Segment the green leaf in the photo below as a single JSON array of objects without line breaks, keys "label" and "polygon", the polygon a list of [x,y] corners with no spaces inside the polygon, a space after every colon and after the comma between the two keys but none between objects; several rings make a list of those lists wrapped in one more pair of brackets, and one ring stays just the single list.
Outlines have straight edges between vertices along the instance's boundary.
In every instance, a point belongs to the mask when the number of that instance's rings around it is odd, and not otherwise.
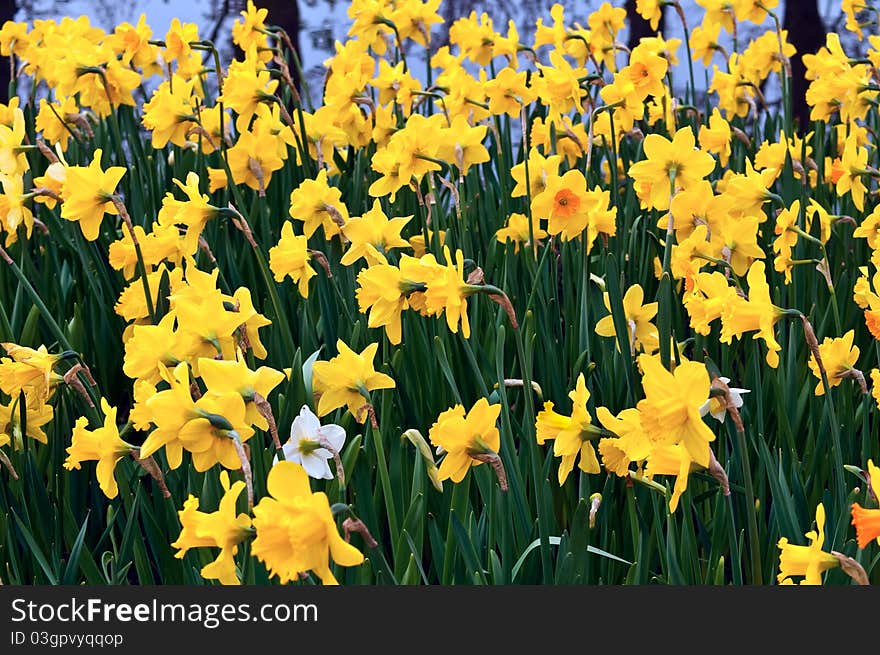
[{"label": "green leaf", "polygon": [[32,533],[15,512],[12,512],[20,533],[27,543],[31,555],[37,562],[51,585],[58,585],[58,578],[57,573],[50,565],[44,553],[37,543]]},{"label": "green leaf", "polygon": [[83,522],[76,539],[70,552],[69,558],[62,576],[61,584],[66,585],[74,584],[80,568],[80,560],[88,523],[90,512],[88,512]]}]

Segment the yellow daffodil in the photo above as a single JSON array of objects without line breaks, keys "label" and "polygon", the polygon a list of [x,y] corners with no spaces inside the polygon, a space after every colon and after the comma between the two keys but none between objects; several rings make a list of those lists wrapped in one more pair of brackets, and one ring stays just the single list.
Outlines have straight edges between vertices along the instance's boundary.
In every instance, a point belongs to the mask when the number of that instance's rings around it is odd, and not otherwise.
[{"label": "yellow daffodil", "polygon": [[95,241],[98,237],[101,221],[106,213],[117,215],[118,210],[110,198],[116,192],[116,187],[127,170],[123,167],[110,167],[106,171],[101,168],[102,149],[97,149],[89,167],[71,166],[67,168],[62,194],[64,200],[61,210],[61,218],[78,223],[86,240]]},{"label": "yellow daffodil", "polygon": [[41,98],[35,125],[36,129],[42,133],[44,139],[52,145],[59,144],[62,152],[66,152],[69,141],[76,128],[76,120],[70,120],[78,115],[78,107],[73,97],[61,98],[58,102],[50,102],[44,98]]},{"label": "yellow daffodil", "polygon": [[269,395],[284,379],[284,373],[263,365],[252,371],[240,356],[235,360],[220,360],[203,358],[198,361],[199,375],[210,392],[224,394],[233,392],[239,394],[246,403],[246,411],[245,422],[263,431],[268,430],[267,417],[261,412],[260,405],[265,406],[265,401]]},{"label": "yellow daffodil", "polygon": [[649,96],[663,96],[665,92],[663,84],[663,79],[668,69],[669,62],[664,58],[652,52],[643,45],[638,45],[631,52],[629,64],[618,72],[620,76],[631,81],[640,100],[644,100]]},{"label": "yellow daffodil", "polygon": [[268,51],[269,47],[266,22],[268,15],[268,9],[256,7],[253,0],[248,0],[246,7],[239,13],[240,18],[236,18],[231,29],[233,43],[246,52],[254,45],[257,49],[261,61],[269,61],[272,57],[272,53]]},{"label": "yellow daffodil", "polygon": [[113,33],[107,37],[107,42],[116,54],[120,56],[120,61],[125,65],[131,65],[141,69],[145,77],[161,73],[161,67],[158,62],[159,56],[159,47],[150,43],[153,33],[151,28],[146,22],[146,15],[141,13],[136,25],[124,22],[116,26]]},{"label": "yellow daffodil", "polygon": [[[825,370],[829,389],[838,386],[850,371],[854,370],[860,351],[858,346],[853,345],[854,335],[854,330],[850,330],[839,338],[825,338],[818,348],[822,363]],[[824,395],[825,391],[820,369],[815,357],[811,354],[808,363],[810,370],[819,381],[814,390],[816,396]]]},{"label": "yellow daffodil", "polygon": [[134,325],[131,337],[125,343],[123,371],[129,378],[144,380],[157,385],[161,379],[160,366],[174,367],[183,359],[184,353],[179,334],[174,331],[174,316],[169,314],[163,317],[157,325]]},{"label": "yellow daffodil", "polygon": [[781,537],[777,544],[780,551],[779,572],[776,580],[781,584],[794,584],[790,576],[803,576],[804,580],[799,581],[801,585],[820,585],[822,581],[822,573],[827,570],[839,566],[839,560],[833,555],[822,550],[824,543],[824,534],[825,512],[823,504],[819,503],[816,510],[816,530],[809,531],[805,535],[809,542],[808,546],[790,544],[786,537]]},{"label": "yellow daffodil", "polygon": [[463,338],[470,338],[470,325],[467,312],[467,297],[474,290],[464,280],[464,259],[461,251],[457,250],[454,265],[448,248],[444,246],[444,252],[447,263],[445,266],[432,266],[433,274],[425,281],[426,289],[424,293],[425,307],[428,314],[438,316],[445,313],[447,324],[450,330],[454,333],[458,332],[460,321]]},{"label": "yellow daffodil", "polygon": [[791,282],[791,273],[794,265],[792,258],[793,250],[797,242],[799,233],[798,222],[800,211],[800,202],[796,199],[790,208],[782,210],[777,216],[774,232],[777,236],[772,245],[775,254],[774,265],[775,270],[784,273],[786,285]]},{"label": "yellow daffodil", "polygon": [[351,265],[363,256],[368,265],[386,263],[386,253],[395,248],[407,248],[411,245],[400,236],[400,232],[407,224],[413,216],[406,216],[389,219],[385,214],[378,199],[374,199],[372,208],[360,217],[352,217],[342,228],[342,233],[350,242],[350,246],[339,261],[343,265]]},{"label": "yellow daffodil", "polygon": [[602,430],[593,425],[587,406],[590,394],[586,387],[585,379],[582,373],[578,376],[575,389],[568,394],[572,404],[572,416],[561,415],[554,411],[552,402],[546,401],[543,409],[536,417],[536,432],[538,443],[542,444],[548,439],[554,439],[554,455],[562,458],[558,470],[558,481],[561,486],[573,469],[575,461],[580,455],[578,467],[584,472],[590,474],[600,473],[600,468],[595,449],[592,442],[602,435]]},{"label": "yellow daffodil", "polygon": [[649,207],[661,210],[668,210],[671,197],[677,189],[686,189],[703,179],[715,168],[716,162],[709,154],[695,149],[695,141],[692,129],[688,126],[678,130],[671,141],[658,134],[650,134],[645,137],[644,148],[646,159],[631,165],[629,172],[635,183],[637,192],[641,200]]},{"label": "yellow daffodil", "polygon": [[96,474],[100,487],[108,498],[115,498],[118,493],[118,488],[114,475],[115,467],[120,460],[131,452],[134,447],[121,439],[116,422],[117,410],[102,398],[101,405],[105,417],[103,427],[91,431],[87,429],[88,419],[84,417],[77,419],[73,432],[71,444],[67,449],[68,456],[63,465],[67,470],[80,469],[81,462],[97,460]]},{"label": "yellow daffodil", "polygon": [[16,396],[7,404],[0,403],[0,446],[11,444],[15,450],[20,450],[23,446],[23,438],[27,436],[44,444],[48,443],[48,438],[43,428],[54,418],[54,410],[51,405],[41,403],[35,398],[25,398],[25,405],[26,433],[22,434],[20,395]]},{"label": "yellow daffodil", "polygon": [[514,245],[514,252],[519,252],[520,246],[523,245],[527,246],[531,244],[530,239],[532,237],[537,241],[547,237],[548,233],[544,229],[540,227],[540,219],[535,216],[532,217],[531,236],[530,234],[528,218],[523,214],[515,212],[510,215],[504,228],[499,229],[495,235],[497,241],[503,244],[509,241]]},{"label": "yellow daffodil", "polygon": [[497,454],[500,447],[500,435],[496,423],[501,410],[501,404],[490,405],[486,398],[480,398],[466,414],[464,407],[459,404],[441,413],[429,431],[429,439],[432,444],[442,448],[446,454],[439,468],[439,481],[450,479],[455,483],[461,482],[470,468],[484,463],[479,459],[475,459],[473,455],[486,455]]},{"label": "yellow daffodil", "polygon": [[721,343],[730,343],[734,336],[739,337],[745,332],[756,331],[753,339],[763,339],[768,349],[766,361],[773,369],[778,366],[781,347],[775,338],[774,325],[785,315],[785,311],[772,303],[768,284],[765,275],[765,264],[761,261],[755,261],[749,269],[747,279],[749,286],[748,301],[737,295],[727,295],[728,303],[723,307],[721,316],[722,322]]},{"label": "yellow daffodil", "polygon": [[320,395],[317,410],[318,417],[325,416],[335,409],[345,406],[358,422],[363,423],[368,416],[365,407],[369,402],[369,391],[395,388],[395,381],[388,375],[375,371],[373,363],[378,347],[378,343],[371,343],[359,354],[353,351],[340,339],[336,345],[339,354],[328,361],[316,361],[313,366],[313,379],[314,391]]},{"label": "yellow daffodil", "polygon": [[253,510],[256,536],[251,546],[251,553],[267,567],[271,576],[277,576],[282,584],[298,579],[299,575],[312,570],[325,585],[339,584],[329,566],[330,558],[339,566],[358,566],[364,561],[363,554],[339,536],[327,496],[322,492],[313,493],[310,488],[308,475],[301,465],[286,461],[280,461],[270,469],[267,480],[269,496],[263,497]]},{"label": "yellow daffodil", "polygon": [[401,312],[409,307],[407,296],[409,292],[422,287],[420,282],[409,282],[404,279],[401,270],[389,264],[376,264],[359,272],[357,278],[358,285],[356,296],[360,313],[368,313],[368,326],[372,328],[383,327],[390,342],[394,345],[400,344],[402,336]]},{"label": "yellow daffodil", "polygon": [[253,46],[245,51],[247,55],[244,62],[235,61],[230,65],[228,73],[223,85],[223,93],[216,99],[237,113],[236,126],[239,130],[246,130],[259,105],[265,102],[272,102],[275,91],[279,83],[278,79],[273,79],[268,69],[260,64],[257,57],[257,48]]},{"label": "yellow daffodil", "polygon": [[731,144],[732,133],[729,123],[722,117],[718,108],[714,108],[709,120],[708,124],[701,127],[699,133],[699,140],[701,148],[708,152],[718,155],[721,166],[727,166],[732,149]]},{"label": "yellow daffodil", "polygon": [[644,20],[649,22],[652,30],[657,30],[658,26],[663,14],[663,2],[660,0],[636,0],[635,5],[636,11]]},{"label": "yellow daffodil", "polygon": [[703,467],[708,467],[710,458],[709,445],[716,437],[702,419],[700,408],[709,397],[710,381],[705,365],[698,362],[684,360],[671,372],[664,368],[658,357],[643,354],[639,356],[638,363],[643,372],[642,381],[646,398],[639,401],[637,407],[641,413],[642,423],[650,439],[655,443],[682,444],[691,460]]},{"label": "yellow daffodil", "polygon": [[170,80],[163,81],[154,92],[150,100],[144,104],[142,123],[151,133],[151,146],[156,149],[164,148],[169,141],[175,145],[182,147],[186,144],[189,130],[193,127],[194,113],[192,93],[195,80],[186,80],[177,75]]},{"label": "yellow daffodil", "polygon": [[487,125],[471,125],[464,116],[459,115],[454,118],[449,126],[438,130],[438,136],[439,140],[436,154],[437,158],[454,165],[462,176],[466,176],[472,166],[490,161],[490,155],[483,143],[488,129]]},{"label": "yellow daffodil", "polygon": [[[659,339],[656,327],[651,323],[651,319],[656,316],[658,304],[656,302],[643,305],[644,293],[641,285],[634,285],[628,288],[623,299],[624,314],[629,333],[625,336],[633,353],[642,347],[649,355],[659,349]],[[595,328],[596,333],[604,337],[616,337],[613,316],[609,314],[598,321]],[[606,291],[603,295],[603,301],[609,312],[611,311],[609,295]]]},{"label": "yellow daffodil", "polygon": [[13,110],[13,125],[0,124],[0,174],[7,176],[22,176],[29,170],[28,160],[21,148],[24,144],[25,134],[25,121],[23,111],[16,106]]},{"label": "yellow daffodil", "polygon": [[654,443],[648,455],[644,473],[647,478],[652,479],[656,475],[667,475],[674,476],[675,480],[669,504],[669,511],[674,513],[677,509],[681,497],[687,489],[690,472],[697,470],[702,467],[694,461],[684,444]]},{"label": "yellow daffodil", "polygon": [[61,378],[53,369],[63,357],[59,354],[49,353],[44,344],[34,349],[12,343],[0,343],[0,347],[4,349],[9,357],[0,358],[0,391],[14,398],[18,397],[21,392],[43,401],[48,400]]},{"label": "yellow daffodil", "polygon": [[533,148],[529,151],[528,162],[528,179],[526,179],[526,162],[522,162],[512,167],[510,172],[515,184],[514,188],[511,192],[511,197],[522,197],[530,193],[533,198],[545,190],[547,179],[558,178],[558,170],[562,159],[561,155],[551,155],[545,158],[537,148]]},{"label": "yellow daffodil", "polygon": [[34,215],[26,203],[29,198],[24,194],[22,177],[7,177],[0,175],[0,182],[2,182],[3,192],[0,196],[0,225],[7,233],[6,245],[8,246],[16,240],[18,228],[23,225],[27,239],[31,236],[34,224]]},{"label": "yellow daffodil", "polygon": [[[858,545],[860,549],[865,549],[873,539],[880,545],[880,509],[868,509],[863,507],[858,503],[853,503],[851,507],[851,524],[855,527]],[[875,499],[880,498],[880,467],[875,466],[872,460],[868,460],[868,474],[871,487]],[[875,387],[878,382],[874,379]],[[876,377],[872,373],[872,380]]]},{"label": "yellow daffodil", "polygon": [[180,225],[186,225],[186,230],[183,246],[188,255],[195,253],[198,247],[198,241],[208,221],[217,216],[220,209],[209,204],[207,195],[200,193],[199,186],[200,180],[198,174],[194,172],[188,172],[184,183],[174,178],[173,183],[186,195],[186,201],[180,201],[174,198],[173,194],[167,193],[163,200],[158,216],[158,222],[161,226]]},{"label": "yellow daffodil", "polygon": [[535,100],[537,94],[534,89],[527,84],[527,75],[525,71],[517,71],[509,67],[505,67],[492,79],[485,83],[484,89],[488,98],[489,110],[493,115],[506,114],[514,119],[518,118],[524,105],[528,105]]},{"label": "yellow daffodil", "polygon": [[602,463],[605,469],[621,477],[626,477],[629,473],[629,466],[631,462],[642,462],[649,456],[652,446],[642,426],[641,419],[641,412],[636,408],[626,408],[615,417],[606,407],[597,407],[596,414],[598,419],[602,426],[614,436],[604,437],[599,440],[598,451],[602,458]]},{"label": "yellow daffodil", "polygon": [[311,256],[305,235],[295,235],[291,221],[285,221],[282,227],[280,241],[269,249],[269,266],[277,283],[281,283],[288,274],[298,286],[299,294],[306,300],[309,294],[309,280],[317,274],[310,263]]},{"label": "yellow daffodil", "polygon": [[269,136],[263,135],[258,135],[248,131],[240,133],[235,145],[227,151],[227,157],[234,184],[245,184],[263,196],[271,181],[272,174],[283,167],[283,160],[278,156],[277,149]]},{"label": "yellow daffodil", "polygon": [[198,498],[190,494],[178,514],[182,528],[179,535],[170,547],[178,549],[174,556],[181,560],[190,549],[208,547],[221,549],[215,560],[201,568],[200,573],[204,579],[215,579],[226,585],[236,585],[240,584],[234,558],[238,551],[239,544],[251,534],[251,518],[245,513],[236,513],[236,501],[245,487],[245,481],[237,481],[230,485],[228,472],[224,470],[220,474],[220,483],[224,492],[217,511],[208,513],[199,511],[200,502]]},{"label": "yellow daffodil", "polygon": [[319,226],[323,227],[325,237],[329,238],[340,233],[342,226],[346,224],[349,219],[348,209],[341,199],[341,191],[336,187],[329,185],[327,171],[323,168],[314,180],[307,179],[291,192],[289,213],[292,218],[303,222],[303,230],[306,237],[310,238],[315,232]]},{"label": "yellow daffodil", "polygon": [[179,363],[172,373],[166,373],[165,378],[170,385],[169,389],[158,392],[147,400],[146,405],[151,414],[151,421],[156,427],[141,447],[141,456],[145,458],[164,446],[170,468],[178,468],[182,460],[182,451],[186,450],[192,454],[193,465],[196,471],[202,472],[219,463],[228,470],[241,468],[241,462],[234,440],[246,442],[255,432],[247,423],[245,401],[239,392],[218,393],[210,390],[194,401],[191,395],[189,371],[186,363]]}]

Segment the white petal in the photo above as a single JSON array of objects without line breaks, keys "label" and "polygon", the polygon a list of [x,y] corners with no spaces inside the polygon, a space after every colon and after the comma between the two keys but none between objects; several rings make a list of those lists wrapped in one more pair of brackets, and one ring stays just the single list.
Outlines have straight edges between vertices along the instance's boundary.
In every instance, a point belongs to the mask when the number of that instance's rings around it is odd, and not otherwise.
[{"label": "white petal", "polygon": [[294,462],[302,464],[303,457],[302,454],[297,447],[289,443],[283,446],[282,449],[284,454],[285,460]]},{"label": "white petal", "polygon": [[302,458],[301,464],[309,476],[318,479],[332,479],[332,474],[326,461],[320,457],[316,457],[314,453]]},{"label": "white petal", "polygon": [[745,389],[731,389],[731,397],[734,407],[738,408],[742,407],[744,402],[742,396],[745,393],[749,393],[749,390]]},{"label": "white petal", "polygon": [[725,418],[726,412],[727,411],[723,408],[719,410],[714,412],[711,412],[712,417],[719,421],[719,422],[723,422]]},{"label": "white petal", "polygon": [[293,419],[290,430],[290,440],[298,442],[301,439],[308,436],[305,430],[302,419],[298,416]]},{"label": "white petal", "polygon": [[316,439],[316,435],[321,426],[318,418],[310,409],[306,404],[301,409],[299,416],[295,418],[291,427],[291,437],[295,434],[301,438],[308,438],[314,440]]},{"label": "white petal", "polygon": [[328,441],[338,452],[341,451],[346,439],[346,433],[343,428],[335,424],[329,424],[321,427],[318,431],[319,437],[322,437]]},{"label": "white petal", "polygon": [[324,470],[324,474],[323,479],[334,479],[335,476],[327,460],[323,461]]},{"label": "white petal", "polygon": [[326,449],[322,448],[317,448],[308,455],[311,457],[315,457],[322,460],[328,460],[333,458],[333,454]]},{"label": "white petal", "polygon": [[703,417],[709,412],[710,404],[711,400],[707,400],[700,406],[699,411],[701,417]]}]

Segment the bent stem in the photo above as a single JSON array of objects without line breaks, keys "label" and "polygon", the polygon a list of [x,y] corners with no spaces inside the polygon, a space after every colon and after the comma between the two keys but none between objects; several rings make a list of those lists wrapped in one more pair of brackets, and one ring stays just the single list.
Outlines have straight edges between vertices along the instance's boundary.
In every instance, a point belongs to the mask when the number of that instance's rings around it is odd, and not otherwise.
[{"label": "bent stem", "polygon": [[145,263],[140,245],[134,230],[130,216],[121,198],[117,195],[112,195],[110,199],[114,206],[115,206],[127,229],[135,250],[137,262],[137,270],[142,282],[145,296],[146,305],[151,323],[155,325],[157,319],[147,276]]}]

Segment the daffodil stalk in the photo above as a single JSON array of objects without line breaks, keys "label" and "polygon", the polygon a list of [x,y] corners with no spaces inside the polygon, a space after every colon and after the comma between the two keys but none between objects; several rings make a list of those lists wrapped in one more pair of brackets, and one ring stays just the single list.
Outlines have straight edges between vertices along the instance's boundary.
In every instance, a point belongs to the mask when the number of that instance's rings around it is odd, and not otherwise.
[{"label": "daffodil stalk", "polygon": [[[232,217],[238,222],[239,228],[245,235],[253,249],[260,271],[269,293],[276,319],[280,324],[282,334],[289,354],[296,351],[286,312],[282,311],[276,284],[262,250],[254,238],[248,221],[235,206],[230,203],[227,209],[221,208],[221,212],[229,212],[225,214]],[[242,207],[244,199],[237,185],[232,184],[231,187],[237,203]],[[232,177],[226,158],[220,158],[231,181]]]},{"label": "daffodil stalk", "polygon": [[665,367],[669,368],[671,362],[672,316],[673,298],[671,264],[672,243],[674,235],[674,218],[672,212],[672,202],[675,196],[675,189],[676,169],[669,169],[669,208],[662,264],[660,287],[658,294],[659,309],[663,312],[663,317],[658,316],[658,326],[660,333],[660,347],[661,361]]},{"label": "daffodil stalk", "polygon": [[3,450],[0,450],[0,461],[7,470],[10,476],[14,480],[19,480],[19,476],[12,463],[7,456]]},{"label": "daffodil stalk", "polygon": [[[595,120],[601,112],[606,111],[613,112],[614,108],[625,105],[625,100],[620,100],[613,103],[606,104],[590,113],[589,117],[588,138],[586,156],[586,160],[584,168],[584,172],[585,178],[589,179],[592,160],[592,155],[594,144],[594,124]],[[527,170],[526,168],[526,175],[528,175]]]},{"label": "daffodil stalk", "polygon": [[[527,126],[527,115],[525,105],[522,105],[520,112],[520,124],[522,135],[525,190],[526,193],[525,202],[526,215],[528,220],[528,227],[529,241],[531,248],[534,261],[537,261],[537,244],[534,237],[534,230],[532,212],[531,208],[532,198],[531,179],[529,169],[529,154],[530,150],[529,137]],[[537,283],[539,273],[543,268],[544,256],[539,264],[535,274],[535,278],[532,291],[527,308],[531,305],[531,299],[534,293]]]},{"label": "daffodil stalk", "polygon": [[627,509],[632,547],[633,557],[636,569],[635,578],[634,582],[638,585],[641,581],[641,573],[642,567],[641,563],[643,559],[642,546],[643,542],[642,531],[639,526],[638,510],[636,506],[635,495],[633,488],[632,476],[634,472],[630,471],[626,479],[625,489],[626,497]]},{"label": "daffodil stalk", "polygon": [[674,0],[670,2],[661,2],[661,5],[671,5],[675,10],[681,22],[684,36],[683,40],[685,44],[686,49],[690,80],[690,96],[689,101],[693,102],[695,91],[695,78],[693,64],[693,60],[690,43],[690,33],[685,14],[678,0]]},{"label": "daffodil stalk", "polygon": [[[156,463],[154,458],[150,456],[143,458],[140,457],[140,449],[136,447],[132,447],[130,454],[131,458],[153,478],[162,494],[165,499],[171,499],[172,495],[166,483],[160,467]],[[124,436],[126,430],[120,431],[120,437]],[[130,428],[130,423],[124,427]]]},{"label": "daffodil stalk", "polygon": [[664,496],[666,495],[666,487],[649,478],[640,472],[631,470],[628,475],[629,479],[639,483],[647,487]]},{"label": "daffodil stalk", "polygon": [[408,67],[401,36],[397,26],[393,21],[383,17],[377,17],[375,21],[390,28],[393,32],[395,36],[397,52],[398,55],[403,64],[403,69],[404,73],[408,73]]},{"label": "daffodil stalk", "polygon": [[783,67],[782,84],[784,123],[786,136],[790,138],[793,131],[792,109],[791,86],[791,79],[792,75],[790,62],[784,54],[782,31],[781,24],[779,18],[775,12],[767,8],[760,2],[755,2],[756,6],[764,10],[773,20],[775,24],[779,48],[779,57]]},{"label": "daffodil stalk", "polygon": [[110,106],[110,119],[111,129],[116,143],[117,153],[121,164],[128,168],[129,166],[123,145],[123,140],[116,110],[113,104],[106,72],[101,66],[95,67],[85,67],[77,71],[79,75],[90,73],[95,73],[100,77]]},{"label": "daffodil stalk", "polygon": [[[726,411],[730,416],[735,428],[737,449],[741,460],[741,467],[746,499],[746,509],[749,545],[751,565],[752,584],[762,584],[761,554],[756,515],[754,487],[750,460],[744,425],[738,409],[732,401],[728,385],[713,372],[712,377],[712,391],[720,392]],[[716,458],[712,453],[712,460]]]},{"label": "daffodil stalk", "polygon": [[276,421],[270,404],[267,399],[255,391],[250,398],[245,400],[251,400],[257,408],[261,415],[265,418],[269,428],[269,432],[274,446],[279,458],[283,459],[283,449],[280,440]]},{"label": "daffodil stalk", "polygon": [[[8,265],[31,300],[45,321],[56,340],[66,352],[75,352],[56,320],[30,282],[13,259],[9,255],[4,248],[0,245],[0,258]],[[101,424],[101,416],[97,407],[92,402],[88,409],[95,424]]]},{"label": "daffodil stalk", "polygon": [[515,311],[506,293],[498,287],[488,284],[468,284],[465,288],[464,295],[470,295],[474,293],[481,293],[485,294],[494,302],[501,306],[508,318],[513,328],[518,330],[519,326]]},{"label": "daffodil stalk", "polygon": [[[370,413],[370,436],[373,443],[377,459],[377,467],[385,503],[390,533],[396,537],[400,534],[398,521],[388,466],[385,453],[381,430],[373,407],[370,393],[365,387],[361,386],[358,390],[367,403],[362,409]],[[392,539],[392,550],[396,551],[396,539]]]},{"label": "daffodil stalk", "polygon": [[[535,428],[535,423],[530,420],[527,424],[526,442],[529,446],[529,457],[531,464],[534,487],[535,507],[545,507],[546,484],[542,483],[542,473],[539,462],[541,458],[534,432]],[[551,532],[549,524],[550,517],[539,511],[537,518],[539,533],[543,578],[546,583],[552,579],[552,565],[550,557],[550,548],[549,537]],[[525,385],[531,385],[532,375],[530,362],[527,358],[524,346],[524,337],[522,329],[515,329],[515,335],[516,349],[523,381]],[[534,404],[532,394],[524,394],[526,416],[535,416]],[[530,326],[533,321],[533,315],[529,310],[525,315],[524,320],[527,332],[531,333]]]},{"label": "daffodil stalk", "polygon": [[127,229],[135,250],[137,261],[137,268],[144,290],[146,305],[151,323],[155,324],[157,319],[148,280],[142,251],[130,217],[123,201],[118,195],[114,194],[108,197],[119,213]]},{"label": "daffodil stalk", "polygon": [[345,541],[349,542],[351,533],[359,534],[367,547],[378,555],[392,584],[397,585],[397,580],[383,550],[378,542],[373,536],[366,525],[355,513],[353,509],[350,505],[344,505],[338,504],[333,506],[334,512],[334,516],[348,513],[348,517],[343,520],[342,525]]},{"label": "daffodil stalk", "polygon": [[443,565],[441,583],[448,586],[454,582],[454,567],[456,539],[455,539],[453,515],[464,525],[467,511],[471,475],[467,475],[460,483],[453,485],[452,493],[444,552]]},{"label": "daffodil stalk", "polygon": [[[816,362],[820,375],[824,391],[826,408],[831,429],[832,443],[832,454],[834,465],[833,473],[836,495],[841,505],[846,495],[843,473],[842,445],[839,425],[831,395],[827,372],[823,363],[817,338],[809,319],[801,313],[789,309],[789,313],[799,318],[802,324],[806,344]],[[835,533],[835,538],[839,529]]]},{"label": "daffodil stalk", "polygon": [[[280,52],[276,51],[276,55],[273,59],[278,65],[279,69],[270,69],[270,75],[277,76],[283,81],[290,92],[295,106],[302,105],[302,99],[298,90],[290,75],[289,68],[286,62],[282,57]],[[283,100],[281,104],[283,107]]]},{"label": "daffodil stalk", "polygon": [[247,495],[248,511],[253,510],[254,501],[253,478],[252,470],[248,456],[241,441],[240,437],[236,431],[230,430],[227,434],[233,441],[236,451],[239,456],[242,465],[241,469],[245,479]]}]

